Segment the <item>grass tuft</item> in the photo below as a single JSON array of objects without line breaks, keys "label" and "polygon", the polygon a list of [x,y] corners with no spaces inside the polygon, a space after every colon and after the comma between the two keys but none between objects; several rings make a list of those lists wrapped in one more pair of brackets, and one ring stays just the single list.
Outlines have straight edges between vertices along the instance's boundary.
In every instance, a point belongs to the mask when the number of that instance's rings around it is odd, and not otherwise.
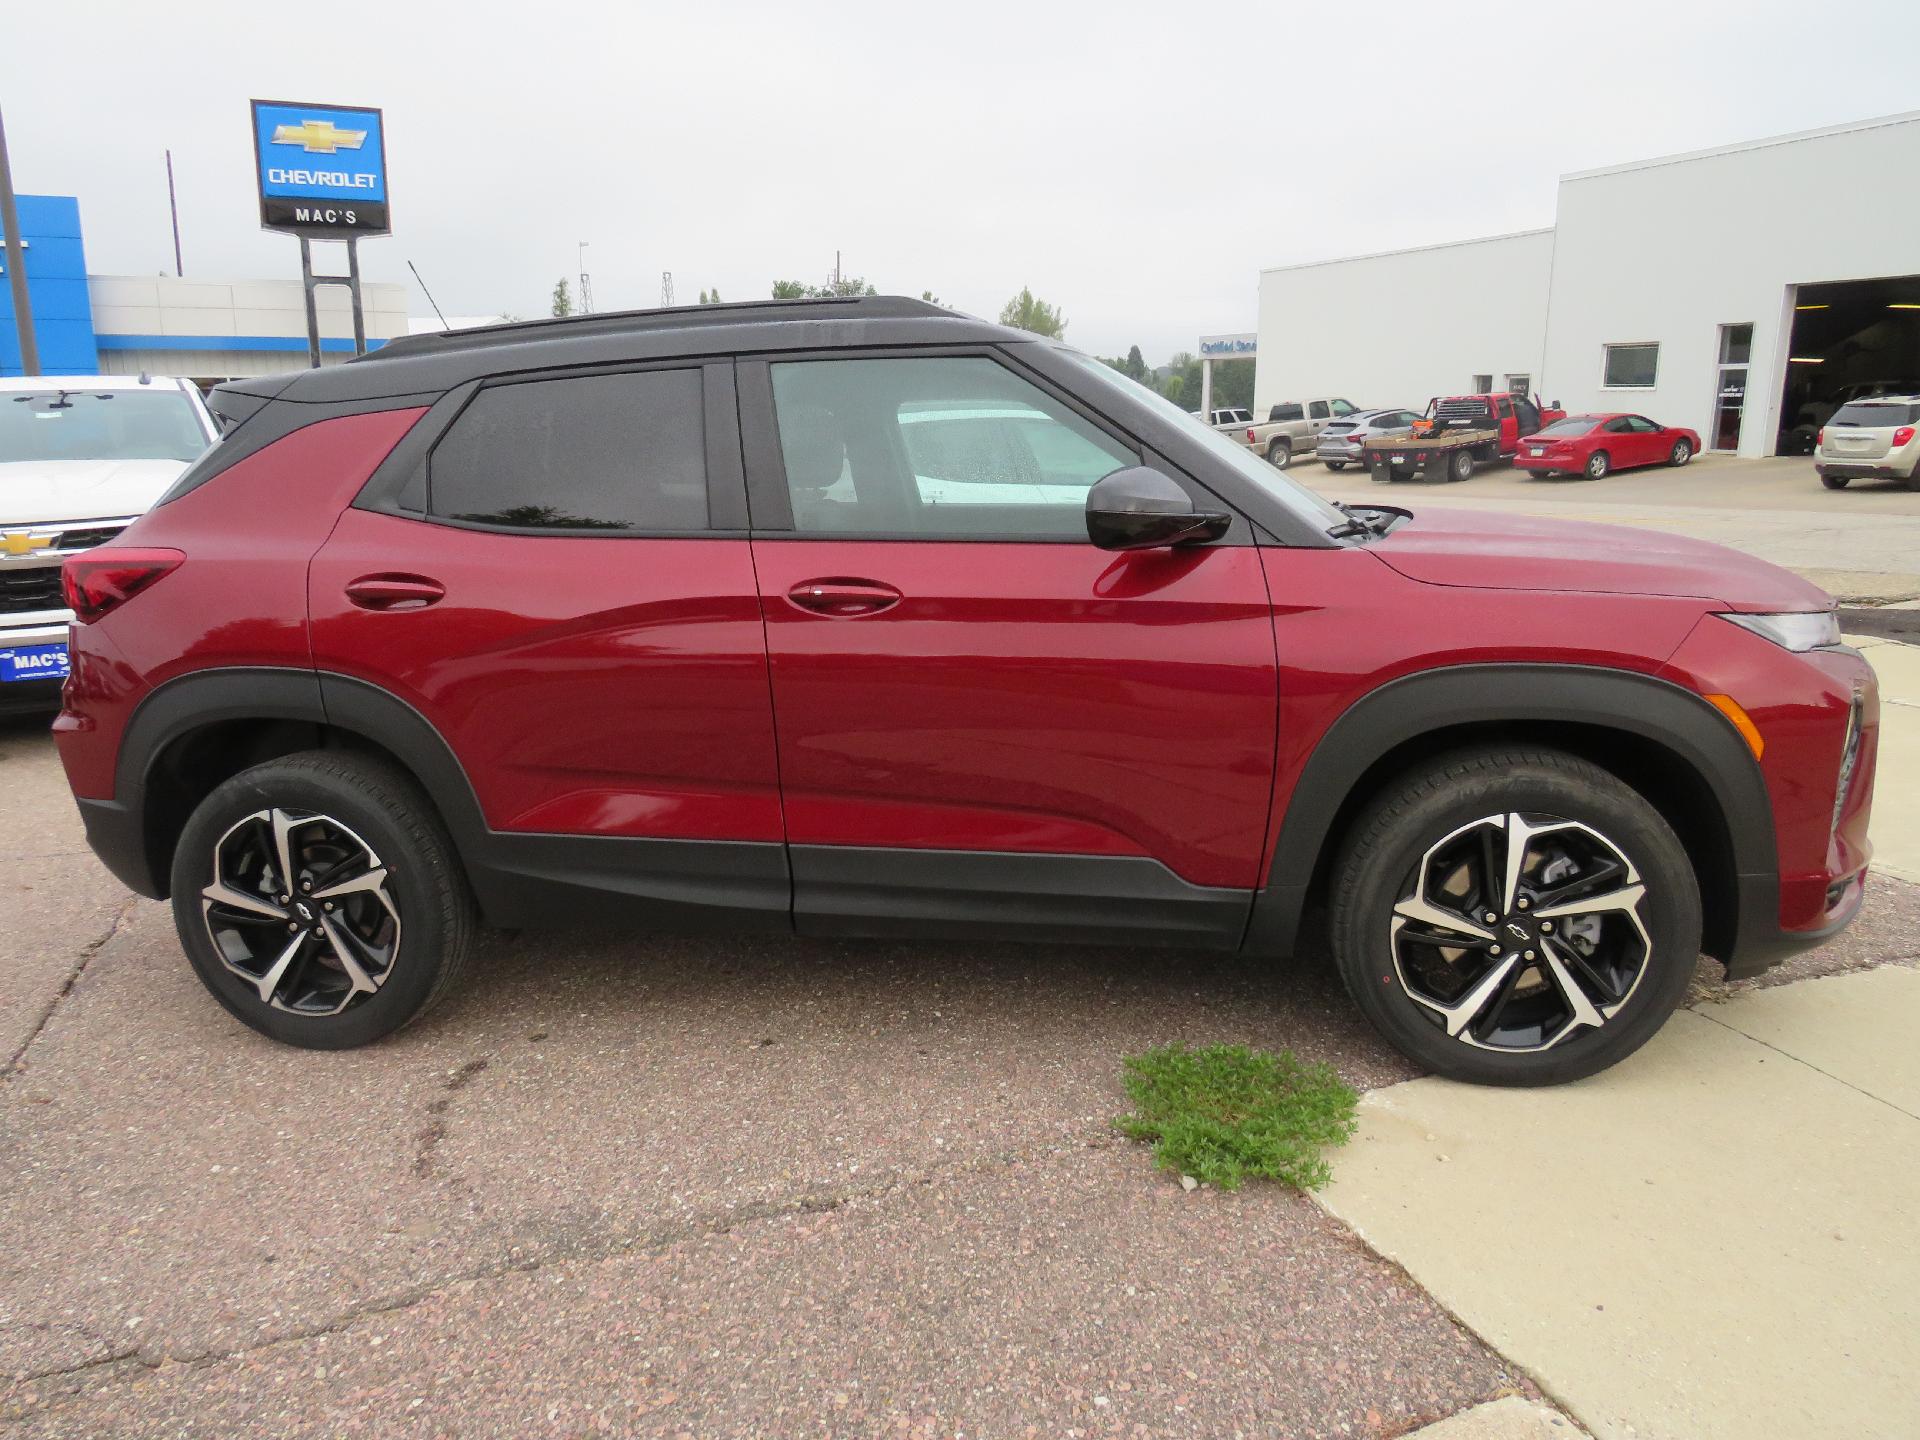
[{"label": "grass tuft", "polygon": [[1273,1179],[1302,1189],[1318,1187],[1331,1177],[1322,1149],[1344,1143],[1354,1133],[1357,1096],[1326,1063],[1302,1063],[1286,1050],[1277,1054],[1222,1044],[1193,1050],[1175,1043],[1126,1059],[1124,1085],[1137,1111],[1114,1122],[1130,1138],[1152,1141],[1158,1166],[1231,1191],[1250,1177]]}]

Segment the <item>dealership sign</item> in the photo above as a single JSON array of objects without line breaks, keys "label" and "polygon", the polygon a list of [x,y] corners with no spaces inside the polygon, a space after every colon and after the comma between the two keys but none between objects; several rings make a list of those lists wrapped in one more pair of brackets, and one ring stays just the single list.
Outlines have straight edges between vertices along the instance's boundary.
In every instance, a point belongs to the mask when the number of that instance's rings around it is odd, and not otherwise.
[{"label": "dealership sign", "polygon": [[1199,357],[1206,360],[1221,360],[1254,358],[1257,353],[1257,335],[1250,333],[1204,336],[1199,339]]},{"label": "dealership sign", "polygon": [[262,228],[326,238],[390,234],[383,122],[380,109],[255,100],[251,101],[257,178]]}]

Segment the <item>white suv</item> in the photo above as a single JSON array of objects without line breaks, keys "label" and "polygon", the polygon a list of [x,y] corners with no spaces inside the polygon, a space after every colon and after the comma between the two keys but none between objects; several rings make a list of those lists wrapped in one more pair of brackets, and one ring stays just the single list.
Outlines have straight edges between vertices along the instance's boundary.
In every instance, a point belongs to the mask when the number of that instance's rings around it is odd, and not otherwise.
[{"label": "white suv", "polygon": [[194,384],[184,379],[98,376],[0,377],[0,712],[57,708],[59,687],[67,672],[68,612],[60,590],[60,566],[67,556],[109,541],[146,510],[217,437],[217,429]]},{"label": "white suv", "polygon": [[1898,479],[1911,490],[1920,491],[1920,395],[1888,395],[1856,400],[1844,404],[1819,428],[1814,465],[1827,489],[1842,489],[1855,477]]}]

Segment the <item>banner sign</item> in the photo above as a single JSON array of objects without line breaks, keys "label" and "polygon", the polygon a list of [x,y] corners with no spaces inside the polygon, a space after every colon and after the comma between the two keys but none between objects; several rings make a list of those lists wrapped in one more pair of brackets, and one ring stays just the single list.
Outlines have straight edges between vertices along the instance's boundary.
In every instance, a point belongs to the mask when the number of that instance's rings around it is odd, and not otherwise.
[{"label": "banner sign", "polygon": [[352,235],[384,235],[390,232],[382,111],[371,108],[255,100],[251,101],[257,178],[262,228],[341,240]]}]

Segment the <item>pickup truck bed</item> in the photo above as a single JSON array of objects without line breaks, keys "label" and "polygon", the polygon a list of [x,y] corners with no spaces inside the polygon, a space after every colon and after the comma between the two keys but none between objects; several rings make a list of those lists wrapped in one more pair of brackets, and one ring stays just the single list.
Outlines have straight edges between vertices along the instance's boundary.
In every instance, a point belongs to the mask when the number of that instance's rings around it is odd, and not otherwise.
[{"label": "pickup truck bed", "polygon": [[1410,434],[1369,438],[1363,448],[1363,456],[1374,482],[1419,479],[1433,484],[1469,478],[1475,465],[1497,457],[1501,433],[1496,429],[1455,429],[1436,434]]}]

